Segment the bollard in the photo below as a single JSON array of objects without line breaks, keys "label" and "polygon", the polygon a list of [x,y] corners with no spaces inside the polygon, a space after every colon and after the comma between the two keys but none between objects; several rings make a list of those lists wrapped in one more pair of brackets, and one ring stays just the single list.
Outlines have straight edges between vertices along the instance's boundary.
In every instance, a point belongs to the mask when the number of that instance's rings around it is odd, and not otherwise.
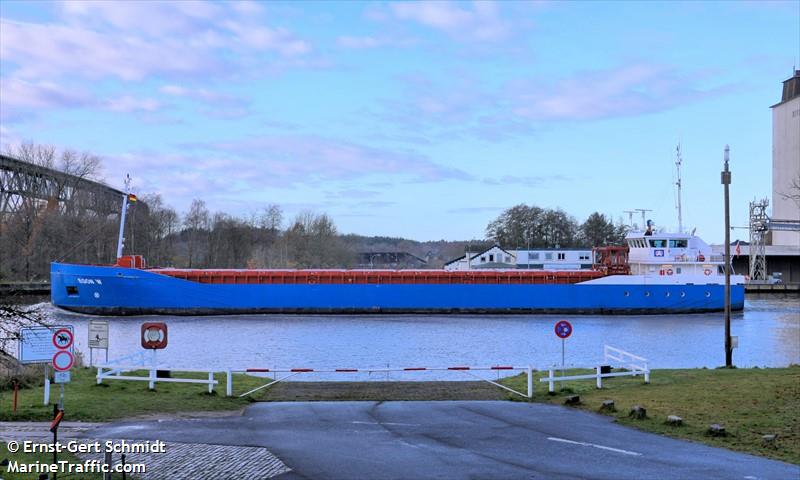
[{"label": "bollard", "polygon": [[103,473],[103,480],[110,480],[112,479],[111,472],[111,468],[113,464],[112,454],[109,450],[104,453],[104,464],[108,466],[108,472]]},{"label": "bollard", "polygon": [[552,393],[555,391],[554,374],[554,369],[551,367],[549,370],[549,392]]},{"label": "bollard", "polygon": [[155,390],[156,373],[156,369],[152,368],[149,373],[149,390]]},{"label": "bollard", "polygon": [[602,389],[602,381],[601,366],[597,366],[596,369],[596,388],[598,389]]},{"label": "bollard", "polygon": [[231,397],[232,395],[232,391],[233,387],[232,382],[232,372],[229,368],[226,373],[226,396]]},{"label": "bollard", "polygon": [[213,386],[214,376],[214,372],[209,372],[208,375],[208,393],[211,394],[213,393]]},{"label": "bollard", "polygon": [[529,399],[533,398],[533,380],[532,367],[528,365],[527,370],[527,396]]},{"label": "bollard", "polygon": [[649,368],[647,364],[644,365],[645,369],[644,379],[646,384],[649,384],[650,382],[650,372]]}]

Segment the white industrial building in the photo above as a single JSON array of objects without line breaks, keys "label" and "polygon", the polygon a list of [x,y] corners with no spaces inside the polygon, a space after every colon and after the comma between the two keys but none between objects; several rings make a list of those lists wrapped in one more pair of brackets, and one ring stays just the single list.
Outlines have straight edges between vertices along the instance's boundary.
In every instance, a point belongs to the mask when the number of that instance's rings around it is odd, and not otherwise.
[{"label": "white industrial building", "polygon": [[444,269],[450,271],[461,271],[473,269],[516,269],[557,270],[571,270],[590,269],[592,265],[592,251],[585,249],[548,249],[526,250],[506,250],[495,244],[487,250],[476,253],[469,253],[450,261],[444,265]]},{"label": "white industrial building", "polygon": [[[800,221],[800,207],[796,201],[800,185],[800,70],[795,70],[794,75],[783,82],[783,88],[781,101],[771,107],[773,120],[772,185],[772,219],[779,220]],[[783,231],[773,230],[772,235],[772,245],[800,247],[800,231]],[[786,197],[795,195],[794,199]]]}]

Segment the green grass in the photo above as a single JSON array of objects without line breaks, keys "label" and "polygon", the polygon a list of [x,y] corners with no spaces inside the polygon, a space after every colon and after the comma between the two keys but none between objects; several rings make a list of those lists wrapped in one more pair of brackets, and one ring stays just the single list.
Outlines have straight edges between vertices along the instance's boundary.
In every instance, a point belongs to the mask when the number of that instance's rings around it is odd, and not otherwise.
[{"label": "green grass", "polygon": [[[703,369],[657,370],[652,372],[650,385],[644,384],[641,377],[623,377],[604,379],[602,390],[596,389],[594,380],[563,382],[564,391],[552,396],[547,393],[547,384],[538,382],[539,378],[548,376],[546,372],[536,372],[534,401],[562,404],[567,394],[580,394],[582,404],[578,408],[598,412],[603,400],[614,400],[618,412],[608,413],[620,423],[647,431],[800,464],[800,365],[787,368],[753,369]],[[503,380],[504,384],[522,391],[527,387],[525,374]],[[640,405],[647,409],[648,419],[636,420],[627,417],[633,405]],[[706,432],[712,422],[723,425],[728,433],[728,437],[711,437]],[[683,419],[683,426],[670,426],[665,424],[667,415],[677,415]],[[767,445],[761,437],[768,434],[778,434],[775,445]],[[556,382],[556,390],[560,388],[562,382]]]},{"label": "green grass", "polygon": [[[225,374],[218,374],[214,377],[218,382],[215,393],[208,394],[206,384],[156,383],[156,391],[149,391],[147,381],[133,381],[105,380],[101,386],[96,384],[96,368],[77,368],[72,370],[72,382],[65,385],[64,421],[103,421],[152,414],[230,410],[237,410],[253,401],[247,398],[225,397]],[[43,406],[43,386],[19,390],[17,412],[12,413],[12,392],[7,390],[0,392],[0,421],[48,421],[52,419],[53,409],[52,404],[57,403],[59,396],[59,385],[52,384],[51,389],[51,406]],[[235,393],[242,393],[248,389],[264,384],[267,380],[243,375],[234,375]],[[206,378],[206,374],[181,373],[179,377],[192,378]],[[126,373],[126,375],[146,376],[147,372]]]},{"label": "green grass", "polygon": [[[49,453],[26,454],[17,452],[13,454],[9,452],[5,443],[0,442],[0,460],[5,459],[18,462],[20,464],[31,464],[36,462],[45,463],[52,463],[53,459],[53,455]],[[38,478],[39,474],[35,473],[7,473],[5,467],[0,467],[0,478],[7,480],[28,480]],[[98,480],[102,479],[102,474],[98,474],[59,473],[58,478],[62,478],[72,480]],[[72,454],[66,453],[62,453],[57,456],[59,461],[67,460],[71,463],[82,463],[82,461]]]}]

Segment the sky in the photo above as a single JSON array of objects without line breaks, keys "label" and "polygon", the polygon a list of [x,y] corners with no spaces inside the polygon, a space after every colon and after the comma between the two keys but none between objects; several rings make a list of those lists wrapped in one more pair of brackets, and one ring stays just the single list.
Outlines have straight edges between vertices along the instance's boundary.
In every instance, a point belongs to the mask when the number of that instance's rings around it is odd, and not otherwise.
[{"label": "sky", "polygon": [[[765,2],[354,2],[165,2],[125,1],[16,2],[0,1],[0,141],[4,150],[25,141],[90,152],[103,158],[103,181],[119,188],[130,173],[136,194],[157,193],[177,211],[185,211],[193,198],[203,199],[211,210],[247,216],[271,204],[281,204],[288,220],[303,210],[329,213],[342,233],[395,236],[423,240],[484,238],[486,225],[506,208],[523,203],[564,210],[581,222],[594,210],[628,223],[627,210],[644,209],[660,228],[676,229],[674,149],[682,144],[683,224],[711,243],[724,240],[723,193],[720,183],[724,145],[730,144],[732,225],[746,226],[749,200],[771,196],[772,105],[780,101],[781,84],[800,63],[800,0]],[[747,230],[735,230],[731,237],[747,239]]]}]

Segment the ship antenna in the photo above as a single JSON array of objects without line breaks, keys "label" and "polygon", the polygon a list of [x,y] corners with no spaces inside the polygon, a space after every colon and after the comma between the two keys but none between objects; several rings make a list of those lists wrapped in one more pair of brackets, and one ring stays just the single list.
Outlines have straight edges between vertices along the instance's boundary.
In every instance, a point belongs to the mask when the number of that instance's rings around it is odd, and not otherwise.
[{"label": "ship antenna", "polygon": [[682,187],[681,172],[681,165],[682,163],[681,146],[679,142],[676,148],[676,161],[675,161],[677,172],[677,179],[676,183],[677,189],[677,203],[678,225],[678,233],[683,233],[682,222],[682,215],[681,192]]},{"label": "ship antenna", "polygon": [[117,248],[117,259],[121,258],[122,256],[124,240],[124,228],[128,203],[129,196],[130,192],[130,187],[131,179],[129,174],[126,174],[125,187],[125,191],[123,195],[123,200],[120,218],[120,224]]},{"label": "ship antenna", "polygon": [[624,213],[627,213],[629,217],[629,225],[632,229],[634,227],[633,220],[633,214],[636,212],[633,210],[625,210]]}]

